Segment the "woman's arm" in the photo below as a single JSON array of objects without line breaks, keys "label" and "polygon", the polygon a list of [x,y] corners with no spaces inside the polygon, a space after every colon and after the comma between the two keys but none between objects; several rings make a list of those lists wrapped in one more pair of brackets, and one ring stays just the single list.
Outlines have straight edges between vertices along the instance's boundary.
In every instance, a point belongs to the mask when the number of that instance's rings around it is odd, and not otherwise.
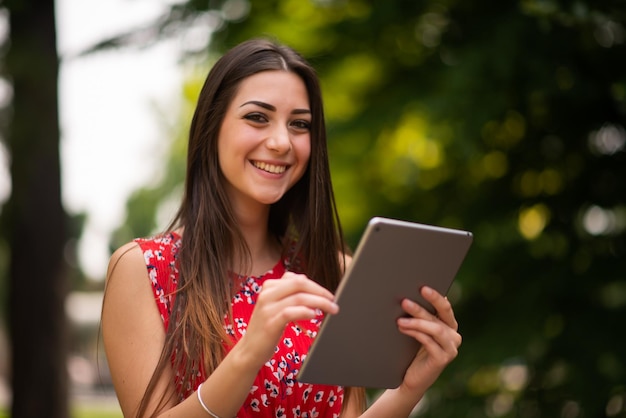
[{"label": "woman's arm", "polygon": [[[102,316],[103,340],[115,389],[124,415],[130,417],[134,416],[158,362],[165,340],[165,331],[155,303],[142,252],[136,244],[129,244],[115,252],[111,259]],[[288,273],[282,279],[265,281],[245,336],[238,342],[202,386],[202,400],[219,417],[226,418],[235,416],[245,399],[261,366],[271,357],[274,348],[287,322],[315,318],[317,308],[334,314],[337,310],[331,293],[305,276]],[[153,399],[148,406],[148,411],[153,411],[164,394],[170,400],[160,416],[194,418],[206,418],[207,414],[201,406],[195,393],[179,404],[175,396],[168,396],[174,393],[174,376],[169,370],[160,377]]]},{"label": "woman's arm", "polygon": [[[165,330],[156,305],[142,252],[136,244],[129,244],[114,253],[111,259],[102,317],[103,340],[114,385],[123,414],[128,417],[134,417],[161,355],[165,340]],[[246,397],[256,374],[256,362],[252,362],[238,350],[233,349],[202,387],[202,397],[206,405],[221,417],[234,416]],[[195,394],[180,404],[175,394],[174,377],[171,369],[167,368],[165,373],[159,379],[155,393],[148,405],[148,413],[155,410],[160,399],[164,396],[169,400],[163,409],[169,417],[207,418],[207,414],[202,408]]]},{"label": "woman's arm", "polygon": [[[102,314],[102,328],[104,347],[113,382],[122,411],[126,417],[134,416],[158,362],[165,339],[164,327],[154,300],[142,252],[137,244],[129,243],[116,251],[111,258],[108,271]],[[170,369],[158,382],[157,393],[165,393],[174,390],[168,382],[173,381]],[[156,404],[148,409],[153,410]]]}]

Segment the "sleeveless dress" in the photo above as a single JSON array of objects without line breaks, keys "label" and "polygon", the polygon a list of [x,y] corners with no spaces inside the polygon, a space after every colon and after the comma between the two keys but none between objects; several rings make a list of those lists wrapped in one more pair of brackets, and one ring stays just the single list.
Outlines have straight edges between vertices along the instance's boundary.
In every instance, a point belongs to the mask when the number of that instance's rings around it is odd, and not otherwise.
[{"label": "sleeveless dress", "polygon": [[[298,372],[323,319],[323,315],[319,315],[316,319],[287,324],[275,350],[273,357],[260,369],[246,399],[237,414],[237,418],[259,417],[286,418],[339,418],[344,395],[343,387],[301,383],[296,380]],[[136,239],[143,253],[156,303],[166,330],[167,329],[174,302],[173,291],[177,288],[179,273],[176,261],[181,244],[181,237],[174,233],[146,239]],[[228,335],[232,337],[234,343],[244,335],[259,293],[265,280],[280,278],[287,270],[290,262],[283,257],[271,270],[258,277],[239,277],[240,285],[231,302],[233,315],[232,324],[225,316],[224,327]],[[187,391],[183,397],[189,396],[206,377],[201,369],[194,387]]]}]

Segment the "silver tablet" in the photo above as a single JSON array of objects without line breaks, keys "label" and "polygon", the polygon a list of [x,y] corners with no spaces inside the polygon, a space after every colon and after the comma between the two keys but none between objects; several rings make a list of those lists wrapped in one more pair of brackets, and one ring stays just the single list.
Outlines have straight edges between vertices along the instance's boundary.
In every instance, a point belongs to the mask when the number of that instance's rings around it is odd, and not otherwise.
[{"label": "silver tablet", "polygon": [[326,316],[297,376],[299,382],[375,388],[395,388],[402,382],[405,372],[418,351],[420,343],[398,331],[396,320],[405,314],[399,303],[404,298],[411,298],[434,313],[434,308],[420,296],[419,289],[425,284],[446,295],[469,249],[473,238],[471,232],[376,217],[371,219],[357,247],[352,261],[336,292],[336,301],[340,308],[339,314]]}]

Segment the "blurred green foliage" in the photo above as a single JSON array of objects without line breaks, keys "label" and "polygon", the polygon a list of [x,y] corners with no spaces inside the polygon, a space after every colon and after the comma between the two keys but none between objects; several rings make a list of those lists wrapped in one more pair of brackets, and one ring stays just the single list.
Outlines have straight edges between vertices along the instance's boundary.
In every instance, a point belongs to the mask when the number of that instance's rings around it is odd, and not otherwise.
[{"label": "blurred green foliage", "polygon": [[230,0],[205,2],[190,1],[174,5],[170,20],[211,23],[215,29],[209,50],[195,49],[194,71],[184,88],[183,127],[175,132],[171,156],[162,184],[137,192],[128,204],[129,219],[115,236],[112,247],[165,226],[162,216],[176,199],[183,176],[186,128],[199,86],[215,55],[249,37],[271,36],[296,48],[314,64],[322,79],[327,113],[333,178],[340,214],[350,245],[355,245],[369,217],[379,215],[472,230],[476,240],[449,296],[454,303],[464,341],[459,357],[449,366],[418,409],[423,417],[625,417],[626,413],[626,341],[622,334],[626,313],[626,7],[625,1],[582,1],[528,0],[514,1],[392,0],[376,2],[361,0],[268,0],[262,1]]}]

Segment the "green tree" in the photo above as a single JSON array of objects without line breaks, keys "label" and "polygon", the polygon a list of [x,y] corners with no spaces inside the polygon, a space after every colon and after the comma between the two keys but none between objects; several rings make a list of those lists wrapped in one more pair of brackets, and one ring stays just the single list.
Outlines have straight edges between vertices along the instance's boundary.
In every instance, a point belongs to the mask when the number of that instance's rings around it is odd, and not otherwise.
[{"label": "green tree", "polygon": [[[472,230],[476,241],[449,297],[454,301],[464,340],[460,355],[429,393],[420,416],[454,417],[463,416],[539,417],[626,416],[626,345],[618,327],[626,318],[626,31],[626,7],[623,1],[581,1],[570,3],[545,0],[455,2],[450,0],[368,2],[363,0],[321,1],[272,0],[260,2],[233,0],[218,2],[177,3],[162,28],[171,28],[174,21],[211,22],[214,29],[207,64],[213,55],[249,37],[270,35],[295,47],[313,62],[322,77],[329,125],[332,164],[339,209],[351,243],[355,245],[367,219],[376,214]],[[143,190],[142,207],[157,207],[158,196]],[[139,201],[129,207],[130,216],[138,216]]]}]

